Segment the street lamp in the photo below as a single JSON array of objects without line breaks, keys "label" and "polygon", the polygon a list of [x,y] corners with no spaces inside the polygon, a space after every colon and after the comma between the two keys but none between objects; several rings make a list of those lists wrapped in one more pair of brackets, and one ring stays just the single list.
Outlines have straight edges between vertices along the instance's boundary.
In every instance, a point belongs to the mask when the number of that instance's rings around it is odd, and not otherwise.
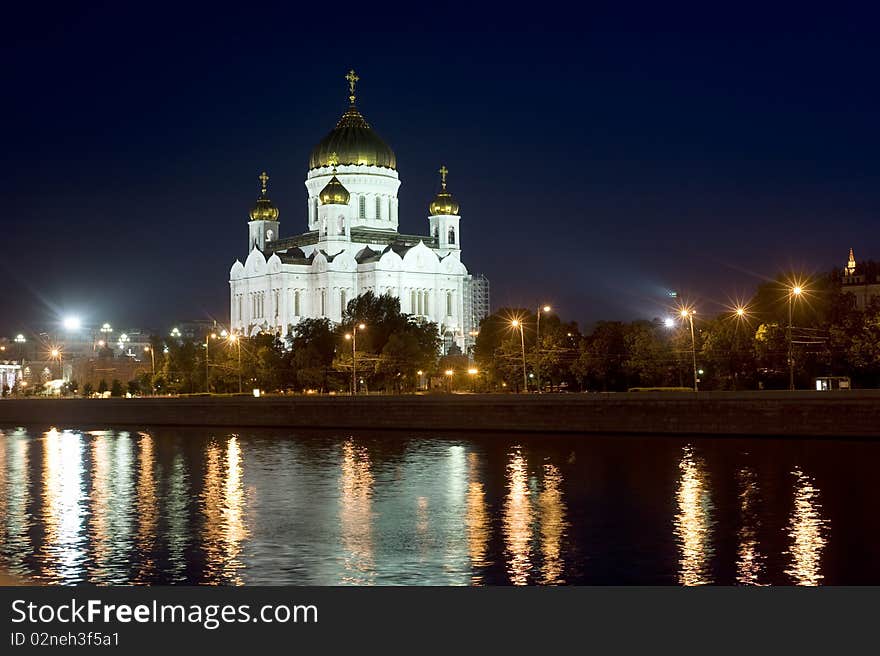
[{"label": "street lamp", "polygon": [[352,332],[345,335],[345,339],[350,340],[352,344],[352,395],[357,394],[358,389],[356,371],[356,337],[358,330],[363,331],[367,326],[363,323],[353,325]]},{"label": "street lamp", "polygon": [[511,322],[511,327],[519,330],[521,338],[522,356],[523,380],[524,392],[528,392],[528,383],[526,367],[526,361],[524,340],[523,323],[520,319],[513,319]]},{"label": "street lamp", "polygon": [[13,341],[19,345],[19,365],[20,365],[22,380],[24,376],[24,367],[23,350],[26,339],[23,334],[17,334]]},{"label": "street lamp", "polygon": [[242,379],[241,356],[241,339],[238,335],[234,333],[230,333],[228,338],[229,342],[233,343],[237,345],[238,355],[238,380],[239,394],[243,393],[242,392]]},{"label": "street lamp", "polygon": [[552,309],[550,305],[545,305],[537,309],[536,334],[536,363],[535,367],[537,375],[537,384],[538,392],[542,394],[541,373],[540,348],[541,348],[540,335],[540,321],[542,313],[549,313]]},{"label": "street lamp", "polygon": [[209,364],[209,339],[217,339],[217,333],[211,333],[206,335],[205,341],[206,355],[206,392],[210,394],[210,387]]},{"label": "street lamp", "polygon": [[793,307],[793,300],[800,297],[804,291],[800,285],[795,284],[790,289],[788,296],[788,345],[789,381],[789,391],[795,390],[794,377],[793,339],[793,327],[792,323]]},{"label": "street lamp", "polygon": [[472,392],[475,393],[476,391],[476,377],[479,372],[478,369],[472,367],[468,369],[468,374],[470,375],[472,382]]},{"label": "street lamp", "polygon": [[451,369],[445,370],[445,374],[447,378],[447,393],[451,393],[451,382],[455,372]]},{"label": "street lamp", "polygon": [[67,316],[62,319],[62,324],[65,330],[73,332],[74,331],[78,331],[81,327],[81,318],[74,316]]},{"label": "street lamp", "polygon": [[49,352],[51,359],[59,361],[58,362],[61,373],[60,377],[63,382],[64,377],[63,366],[63,357],[61,349],[57,347],[53,347]]},{"label": "street lamp", "polygon": [[695,311],[688,308],[682,308],[679,315],[684,319],[688,319],[690,324],[690,330],[692,341],[693,380],[693,388],[696,393],[698,390],[698,376],[696,363],[695,348],[695,336],[693,318]]},{"label": "street lamp", "polygon": [[152,375],[155,376],[155,364],[154,349],[149,346],[144,347],[144,352],[149,352],[151,359],[151,365]]}]

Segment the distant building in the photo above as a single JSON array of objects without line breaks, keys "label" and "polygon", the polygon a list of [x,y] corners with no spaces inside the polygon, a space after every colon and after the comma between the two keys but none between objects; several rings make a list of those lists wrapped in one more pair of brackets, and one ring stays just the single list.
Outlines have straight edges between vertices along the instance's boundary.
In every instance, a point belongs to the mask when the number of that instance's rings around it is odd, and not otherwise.
[{"label": "distant building", "polygon": [[483,274],[466,277],[465,282],[465,328],[473,344],[473,333],[478,332],[481,321],[491,314],[490,301],[490,282]]},{"label": "distant building", "polygon": [[847,263],[842,272],[842,291],[853,294],[856,301],[856,305],[859,310],[864,310],[873,298],[880,298],[880,276],[876,266],[870,266],[865,263],[857,263],[855,258],[853,249],[851,247]]}]

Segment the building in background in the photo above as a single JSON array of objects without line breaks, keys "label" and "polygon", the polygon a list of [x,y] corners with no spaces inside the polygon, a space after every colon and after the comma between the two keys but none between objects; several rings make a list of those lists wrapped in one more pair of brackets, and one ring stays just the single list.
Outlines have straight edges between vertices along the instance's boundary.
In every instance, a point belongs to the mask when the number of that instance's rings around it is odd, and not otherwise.
[{"label": "building in background", "polygon": [[467,276],[465,283],[465,310],[466,330],[468,337],[467,348],[474,346],[476,334],[479,330],[480,324],[491,312],[490,303],[490,286],[489,281],[483,274]]},{"label": "building in background", "polygon": [[880,271],[875,263],[857,263],[855,258],[853,249],[851,247],[847,263],[843,270],[841,279],[842,291],[853,294],[856,301],[856,307],[863,312],[872,299],[876,298],[880,299]]},{"label": "building in background", "polygon": [[355,105],[355,75],[352,70],[346,77],[349,82],[349,106],[336,125],[312,150],[305,182],[307,193],[305,216],[308,231],[284,238],[280,235],[279,211],[268,198],[266,172],[260,176],[261,191],[248,223],[248,254],[244,262],[236,260],[229,273],[231,329],[246,335],[267,331],[286,336],[304,318],[326,318],[339,323],[349,301],[362,293],[389,294],[400,299],[401,311],[437,323],[445,351],[467,349],[474,312],[466,309],[468,272],[461,259],[460,207],[447,187],[447,168],[440,168],[440,189],[428,208],[427,235],[411,235],[399,233],[398,190],[401,184],[395,154],[367,122]]}]

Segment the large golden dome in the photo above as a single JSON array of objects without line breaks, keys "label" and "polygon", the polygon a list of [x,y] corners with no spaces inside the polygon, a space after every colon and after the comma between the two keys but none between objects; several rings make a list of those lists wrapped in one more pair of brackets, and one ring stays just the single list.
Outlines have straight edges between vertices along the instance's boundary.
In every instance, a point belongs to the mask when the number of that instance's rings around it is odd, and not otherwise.
[{"label": "large golden dome", "polygon": [[360,79],[352,69],[345,77],[349,84],[349,98],[350,106],[337,123],[336,127],[319,142],[311,152],[309,170],[330,165],[360,165],[377,166],[396,169],[396,157],[390,147],[375,133],[355,106],[355,83]]},{"label": "large golden dome", "polygon": [[331,153],[336,153],[339,165],[362,165],[377,166],[396,169],[396,158],[394,152],[373,130],[353,104],[342,116],[334,129],[319,142],[312,151],[308,168],[313,169],[330,165]]},{"label": "large golden dome", "polygon": [[261,182],[261,194],[256,203],[255,207],[251,209],[249,215],[251,220],[255,221],[259,220],[272,221],[277,221],[279,216],[279,210],[275,207],[267,196],[267,185],[269,177],[264,170],[259,178]]},{"label": "large golden dome", "polygon": [[453,215],[458,216],[460,208],[458,203],[447,189],[446,178],[448,171],[445,166],[441,166],[440,172],[441,176],[441,190],[435,197],[429,206],[429,211],[431,216],[440,215]]}]

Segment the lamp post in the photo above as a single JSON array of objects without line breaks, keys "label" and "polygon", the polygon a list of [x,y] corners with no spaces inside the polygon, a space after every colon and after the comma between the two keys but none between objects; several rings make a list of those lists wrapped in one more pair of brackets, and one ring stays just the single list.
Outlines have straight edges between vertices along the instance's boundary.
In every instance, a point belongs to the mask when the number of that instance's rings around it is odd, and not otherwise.
[{"label": "lamp post", "polygon": [[60,377],[63,381],[64,377],[63,368],[63,359],[62,352],[59,348],[55,347],[50,350],[50,357],[58,362],[60,370]]},{"label": "lamp post", "polygon": [[236,333],[231,333],[228,338],[230,342],[237,344],[238,370],[238,382],[239,394],[243,393],[242,392],[242,379],[241,356],[241,339]]},{"label": "lamp post", "polygon": [[790,288],[788,299],[788,353],[789,375],[789,391],[795,390],[794,377],[793,339],[793,327],[792,323],[793,309],[793,301],[795,297],[800,297],[803,292],[803,288],[799,285],[795,285]]},{"label": "lamp post", "polygon": [[444,372],[446,373],[445,374],[447,379],[447,393],[451,393],[451,382],[454,375],[454,370],[449,369]]},{"label": "lamp post", "polygon": [[205,344],[206,352],[206,392],[210,394],[210,387],[209,364],[209,340],[218,338],[216,333],[206,334]]},{"label": "lamp post", "polygon": [[345,335],[345,339],[350,340],[352,344],[352,382],[351,386],[352,390],[352,395],[356,395],[358,391],[356,368],[356,337],[358,330],[364,330],[367,326],[363,323],[353,325],[352,332]]},{"label": "lamp post", "polygon": [[537,308],[536,335],[536,366],[535,364],[538,393],[542,393],[540,351],[541,346],[540,337],[540,321],[542,313],[548,313],[553,309],[548,304]]},{"label": "lamp post", "polygon": [[519,329],[521,338],[522,356],[522,363],[524,392],[528,393],[528,384],[526,362],[523,322],[518,319],[513,319],[511,322],[511,326],[515,329]]},{"label": "lamp post", "polygon": [[26,339],[23,334],[19,334],[14,338],[14,342],[18,344],[19,352],[19,358],[20,374],[23,383],[24,381],[24,375],[25,369],[24,365],[23,350]]},{"label": "lamp post", "polygon": [[471,378],[472,384],[472,393],[476,393],[476,377],[479,372],[478,369],[472,367],[468,369],[468,373]]},{"label": "lamp post", "polygon": [[698,390],[698,377],[695,352],[695,336],[693,319],[694,311],[684,307],[680,312],[681,317],[689,320],[690,326],[690,330],[692,341],[692,353],[693,375],[693,388],[696,393]]}]

